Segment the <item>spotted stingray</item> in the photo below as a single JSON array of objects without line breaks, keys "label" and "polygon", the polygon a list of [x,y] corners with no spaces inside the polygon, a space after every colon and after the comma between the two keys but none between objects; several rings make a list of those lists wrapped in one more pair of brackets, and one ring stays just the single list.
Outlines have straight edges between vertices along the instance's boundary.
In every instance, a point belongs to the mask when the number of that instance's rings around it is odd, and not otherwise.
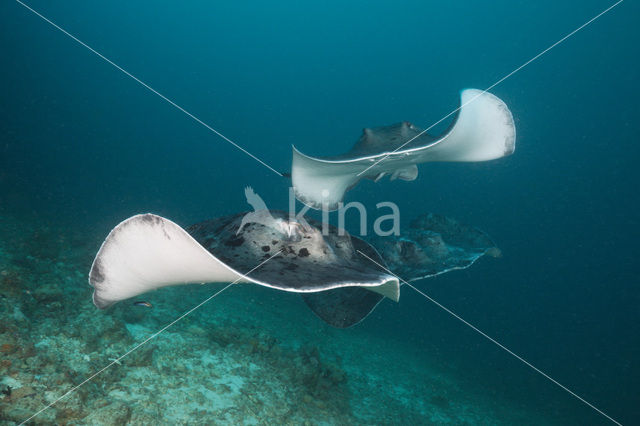
[{"label": "spotted stingray", "polygon": [[294,147],[291,173],[292,183],[297,198],[306,205],[317,209],[336,210],[345,193],[365,178],[377,182],[384,177],[409,181],[415,180],[418,175],[418,164],[429,162],[474,162],[492,160],[514,153],[516,133],[514,119],[506,104],[499,98],[485,91],[467,89],[462,91],[459,110],[451,126],[438,136],[431,136],[427,132],[408,122],[404,122],[388,126],[364,129],[360,139],[348,152],[337,156],[325,157],[313,157],[304,154]]},{"label": "spotted stingray", "polygon": [[[323,235],[321,224],[309,219],[302,225],[297,220],[290,220],[286,212],[270,211],[271,222],[241,222],[246,213],[216,218],[184,228],[169,220],[153,214],[136,215],[122,222],[111,231],[102,245],[92,265],[89,281],[94,288],[93,301],[98,308],[106,308],[115,303],[163,287],[183,284],[224,282],[251,283],[284,291],[301,293],[306,304],[324,321],[336,327],[348,327],[362,321],[385,297],[398,302],[400,293],[400,280],[386,269],[387,265],[392,272],[405,274],[402,278],[412,280],[451,269],[451,265],[467,267],[494,245],[488,238],[477,238],[481,233],[470,228],[460,228],[455,221],[444,222],[444,226],[432,230],[415,228],[421,222],[414,222],[414,232],[437,233],[443,242],[436,257],[426,240],[415,237],[413,251],[423,251],[424,256],[407,256],[407,243],[394,238],[377,241],[383,252],[390,254],[391,261],[387,264],[376,248],[362,239],[329,226]],[[424,268],[425,256],[438,260],[426,274]]]}]

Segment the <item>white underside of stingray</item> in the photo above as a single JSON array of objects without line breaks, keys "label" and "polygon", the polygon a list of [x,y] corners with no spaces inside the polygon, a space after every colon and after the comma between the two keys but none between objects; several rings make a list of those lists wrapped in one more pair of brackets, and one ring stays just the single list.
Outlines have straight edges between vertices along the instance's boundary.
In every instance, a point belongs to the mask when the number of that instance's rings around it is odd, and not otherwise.
[{"label": "white underside of stingray", "polygon": [[[94,288],[93,301],[98,308],[105,308],[119,301],[125,300],[162,287],[193,283],[215,283],[220,282],[251,283],[286,291],[302,293],[311,293],[336,288],[354,286],[363,287],[397,301],[399,297],[399,283],[396,277],[386,274],[379,274],[369,282],[351,282],[338,280],[315,287],[292,288],[268,282],[261,281],[246,275],[251,270],[235,270],[213,255],[180,226],[169,220],[153,214],[142,214],[130,218],[122,222],[111,231],[102,245],[92,265],[89,281]],[[251,264],[256,267],[265,260],[259,258]]]},{"label": "white underside of stingray", "polygon": [[497,97],[487,92],[475,89],[466,89],[461,92],[461,105],[456,119],[451,127],[442,135],[436,138],[407,122],[375,129],[365,129],[361,138],[349,152],[337,157],[314,158],[303,154],[294,147],[291,173],[292,183],[297,198],[306,205],[327,210],[337,210],[346,192],[364,178],[377,181],[386,176],[392,179],[415,180],[418,174],[417,164],[428,162],[478,162],[501,158],[514,152],[516,135],[515,124],[511,113],[505,103]]}]

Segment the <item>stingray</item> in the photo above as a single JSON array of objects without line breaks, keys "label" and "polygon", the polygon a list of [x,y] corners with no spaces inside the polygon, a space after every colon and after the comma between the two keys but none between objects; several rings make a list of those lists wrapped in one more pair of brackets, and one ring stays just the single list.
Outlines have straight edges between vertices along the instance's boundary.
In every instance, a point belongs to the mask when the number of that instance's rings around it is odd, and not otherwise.
[{"label": "stingray", "polygon": [[297,199],[312,208],[330,210],[337,209],[346,192],[356,185],[364,178],[377,182],[384,177],[409,181],[415,180],[418,175],[417,165],[426,162],[475,162],[497,159],[514,153],[516,131],[512,115],[505,103],[497,97],[487,92],[474,89],[466,89],[461,92],[461,105],[453,122],[441,135],[434,137],[409,122],[404,122],[388,126],[364,129],[360,138],[348,153],[331,157],[313,157],[305,155],[294,146],[291,173],[292,184]]},{"label": "stingray", "polygon": [[[416,281],[445,273],[454,270],[467,268],[484,255],[492,257],[501,257],[501,251],[483,231],[444,216],[428,213],[415,218],[407,228],[403,229],[400,236],[374,237],[368,241],[376,250],[386,263],[386,267],[395,275],[408,282]],[[301,296],[314,313],[326,322],[336,327],[343,328],[351,326],[368,316],[383,299],[382,295],[356,288],[341,288]],[[371,257],[370,261],[380,262]]]},{"label": "stingray", "polygon": [[[183,228],[169,220],[153,214],[136,215],[122,222],[111,231],[102,245],[92,265],[89,281],[94,288],[93,301],[98,308],[104,309],[116,303],[162,287],[191,283],[226,282],[251,283],[284,291],[300,293],[307,306],[321,319],[334,327],[345,328],[358,323],[368,316],[385,297],[398,302],[400,283],[397,277],[385,271],[385,266],[409,281],[468,266],[494,246],[490,239],[480,231],[440,216],[428,215],[413,222],[407,231],[408,237],[389,237],[371,240],[391,259],[387,263],[372,244],[330,226],[323,236],[321,224],[309,218],[303,225],[298,220],[290,220],[284,211],[268,211],[272,221],[248,222],[246,213],[216,218]],[[439,239],[446,247],[446,251],[433,241]],[[427,257],[435,262],[426,262]]]},{"label": "stingray", "polygon": [[373,247],[359,238],[338,232],[337,228],[330,226],[325,236],[321,231],[322,225],[310,219],[303,224],[295,220],[288,220],[288,214],[280,211],[270,211],[271,222],[243,222],[246,213],[212,219],[184,229],[170,220],[151,214],[137,215],[122,222],[111,231],[102,245],[92,265],[89,281],[94,288],[93,301],[98,308],[106,308],[115,303],[163,287],[181,284],[227,282],[251,283],[280,290],[305,294],[346,287],[358,287],[395,301],[399,300],[399,280],[359,254],[358,250],[384,263]]},{"label": "stingray", "polygon": [[414,281],[435,276],[454,270],[467,268],[484,255],[497,258],[502,256],[501,251],[486,233],[474,227],[459,222],[449,217],[431,213],[427,213],[419,216],[410,222],[409,227],[403,229],[400,236],[380,237],[374,237],[368,240],[378,251],[385,261],[389,269],[396,275],[407,281]]}]

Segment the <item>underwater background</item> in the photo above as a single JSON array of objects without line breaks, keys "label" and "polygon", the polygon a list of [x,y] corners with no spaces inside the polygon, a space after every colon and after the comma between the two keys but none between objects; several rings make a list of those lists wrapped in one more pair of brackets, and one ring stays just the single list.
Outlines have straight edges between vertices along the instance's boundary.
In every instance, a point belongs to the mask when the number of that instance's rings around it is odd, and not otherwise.
[{"label": "underwater background", "polygon": [[[0,424],[18,424],[220,288],[221,284],[160,290],[145,297],[155,306],[148,310],[125,302],[103,312],[93,307],[87,275],[94,256],[111,227],[136,213],[153,212],[184,225],[249,209],[242,190],[251,185],[271,208],[288,208],[288,181],[254,161],[20,5],[9,1],[0,3],[0,381],[14,392],[0,400]],[[416,182],[364,182],[347,194],[347,201],[362,200],[374,214],[376,202],[395,201],[406,220],[428,211],[449,216],[486,231],[503,251],[502,259],[482,259],[471,268],[418,282],[419,288],[623,424],[640,424],[639,193],[639,5],[627,0],[490,91],[507,103],[517,123],[516,152],[492,163],[422,165]],[[273,2],[31,1],[27,4],[278,170],[289,171],[292,144],[309,155],[335,155],[351,147],[363,128],[408,120],[424,129],[458,106],[458,92],[465,87],[484,89],[612,4],[606,1],[384,2],[379,1]],[[398,304],[386,300],[362,323],[346,331],[330,328],[308,311],[298,296],[254,286],[238,286],[230,289],[33,420],[36,424],[202,424],[206,423],[449,424],[611,424],[605,418],[405,286]]]}]

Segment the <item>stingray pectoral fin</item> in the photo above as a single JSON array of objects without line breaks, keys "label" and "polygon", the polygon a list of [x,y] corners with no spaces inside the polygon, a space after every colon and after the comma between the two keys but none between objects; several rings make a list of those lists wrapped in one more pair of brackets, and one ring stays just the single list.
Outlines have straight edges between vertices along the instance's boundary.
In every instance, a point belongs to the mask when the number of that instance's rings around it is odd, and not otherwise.
[{"label": "stingray pectoral fin", "polygon": [[305,204],[315,209],[336,210],[343,199],[345,192],[357,184],[362,178],[357,174],[363,170],[362,165],[349,163],[337,163],[307,156],[293,147],[292,168],[291,174],[293,186],[296,198]]},{"label": "stingray pectoral fin", "polygon": [[435,161],[471,162],[492,160],[512,154],[515,149],[516,130],[513,116],[505,103],[493,94],[476,89],[466,89],[461,92],[461,104],[457,118],[448,131],[432,145],[417,151],[419,158],[418,162]]},{"label": "stingray pectoral fin", "polygon": [[350,327],[364,320],[384,298],[382,295],[374,293],[362,287],[342,287],[318,293],[304,293],[301,295],[304,301],[311,310],[321,319],[333,327],[344,328]]},{"label": "stingray pectoral fin", "polygon": [[368,290],[381,295],[390,299],[396,302],[400,301],[399,300],[400,294],[400,284],[398,280],[390,280],[381,285],[378,286],[362,287]]},{"label": "stingray pectoral fin", "polygon": [[92,265],[89,281],[94,288],[93,301],[97,307],[103,309],[119,301],[127,299],[158,288],[180,284],[214,282],[231,282],[241,277],[243,282],[249,282],[211,254],[183,229],[172,221],[153,214],[142,214],[126,219],[114,228],[103,243]]}]

